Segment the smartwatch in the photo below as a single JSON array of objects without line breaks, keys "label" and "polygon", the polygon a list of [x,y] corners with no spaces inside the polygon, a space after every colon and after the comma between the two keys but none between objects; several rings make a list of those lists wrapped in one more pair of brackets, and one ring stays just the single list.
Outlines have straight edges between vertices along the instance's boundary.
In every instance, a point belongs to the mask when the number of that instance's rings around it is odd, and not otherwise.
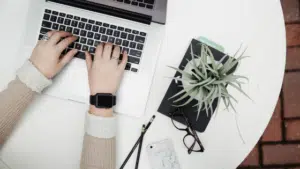
[{"label": "smartwatch", "polygon": [[97,108],[103,108],[107,109],[111,108],[116,105],[116,96],[113,95],[109,93],[98,93],[94,95],[91,95],[90,98],[90,104],[95,106]]}]

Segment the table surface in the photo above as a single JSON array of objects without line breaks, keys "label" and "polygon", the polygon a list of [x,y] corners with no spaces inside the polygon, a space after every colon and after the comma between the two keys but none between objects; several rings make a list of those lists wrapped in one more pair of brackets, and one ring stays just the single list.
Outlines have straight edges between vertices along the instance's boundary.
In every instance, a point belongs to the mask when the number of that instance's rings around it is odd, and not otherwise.
[{"label": "table surface", "polygon": [[[281,7],[280,0],[211,0],[207,1],[191,0],[169,0],[168,18],[164,40],[145,116],[139,119],[119,115],[118,122],[117,149],[117,165],[119,166],[131,148],[138,136],[142,124],[150,119],[150,115],[157,114],[157,118],[145,138],[144,145],[154,142],[167,138],[172,139],[182,168],[195,169],[203,168],[216,169],[231,169],[236,168],[253,148],[264,131],[273,113],[280,90],[284,74],[286,45],[284,21]],[[229,89],[239,102],[236,106],[237,114],[232,111],[227,111],[221,108],[217,114],[211,121],[205,133],[198,134],[206,149],[205,153],[194,153],[189,156],[182,142],[184,133],[176,130],[171,123],[169,119],[157,113],[157,109],[170,82],[170,78],[175,72],[165,66],[179,64],[191,39],[200,36],[205,36],[223,45],[227,53],[232,54],[237,50],[241,43],[248,47],[246,55],[252,56],[244,60],[236,73],[249,77],[250,81],[242,87],[254,101],[249,100],[233,89]],[[47,96],[37,96],[33,104],[29,107],[17,128],[1,152],[1,158],[13,169],[51,169],[56,168],[73,169],[79,167],[85,113],[88,106],[80,103],[62,100]],[[25,27],[27,9],[29,0],[1,0],[0,5],[0,19],[1,23],[0,32],[0,48],[2,52],[0,66],[1,77],[0,82],[1,90],[13,78],[15,69],[13,65],[20,54],[17,49],[21,46]],[[149,164],[144,146],[141,159],[140,168],[150,169]],[[235,118],[245,141],[244,144],[239,136]],[[134,166],[135,158],[128,163],[128,168]]]}]

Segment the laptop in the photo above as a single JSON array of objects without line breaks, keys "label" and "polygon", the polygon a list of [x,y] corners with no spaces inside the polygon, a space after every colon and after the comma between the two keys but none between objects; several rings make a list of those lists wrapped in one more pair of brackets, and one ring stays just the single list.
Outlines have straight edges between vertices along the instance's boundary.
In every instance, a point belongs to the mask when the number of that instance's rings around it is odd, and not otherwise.
[{"label": "laptop", "polygon": [[[140,117],[144,114],[159,54],[161,44],[164,37],[164,25],[166,21],[167,4],[167,0],[45,0],[30,0],[30,5],[28,11],[28,23],[25,35],[24,44],[24,50],[31,51],[34,47],[38,39],[41,39],[44,34],[52,30],[57,30],[70,32],[79,37],[77,41],[69,46],[64,52],[67,52],[73,48],[80,50],[75,57],[66,67],[63,71],[54,78],[54,82],[52,86],[45,90],[44,94],[64,99],[85,103],[89,103],[89,90],[84,51],[88,51],[93,55],[98,44],[102,42],[110,42],[121,47],[122,51],[126,50],[129,55],[128,61],[122,82],[117,95],[117,105],[114,110],[118,113],[136,117]],[[29,58],[29,54],[20,59],[23,61]]]}]

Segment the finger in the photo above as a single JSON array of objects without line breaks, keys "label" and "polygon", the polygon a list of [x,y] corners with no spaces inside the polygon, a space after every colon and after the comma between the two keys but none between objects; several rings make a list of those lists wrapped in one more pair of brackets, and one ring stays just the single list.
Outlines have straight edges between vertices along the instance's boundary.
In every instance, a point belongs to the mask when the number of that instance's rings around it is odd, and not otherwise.
[{"label": "finger", "polygon": [[112,43],[106,43],[104,47],[104,49],[103,53],[102,58],[106,60],[110,60],[111,59],[112,51]]},{"label": "finger", "polygon": [[123,52],[123,57],[121,62],[118,67],[119,67],[120,70],[124,71],[125,68],[128,60],[128,55],[126,51]]},{"label": "finger", "polygon": [[87,52],[85,52],[86,60],[86,62],[88,73],[91,68],[92,66],[92,59],[91,55]]},{"label": "finger", "polygon": [[63,56],[59,63],[60,67],[64,67],[65,65],[71,61],[74,56],[78,51],[77,49],[72,49],[72,50],[68,52],[65,56]]},{"label": "finger", "polygon": [[104,44],[102,43],[101,43],[97,46],[94,58],[94,60],[100,60],[102,57],[103,52],[103,48]]},{"label": "finger", "polygon": [[112,54],[112,58],[111,58],[117,65],[119,60],[120,54],[120,47],[118,46],[114,46],[114,49]]},{"label": "finger", "polygon": [[77,40],[78,37],[74,36],[69,36],[71,37],[66,38],[57,44],[57,48],[60,53],[65,49],[72,43]]},{"label": "finger", "polygon": [[55,45],[63,38],[69,36],[73,35],[72,34],[68,32],[60,31],[58,32],[54,32],[53,34],[48,41],[49,44]]}]

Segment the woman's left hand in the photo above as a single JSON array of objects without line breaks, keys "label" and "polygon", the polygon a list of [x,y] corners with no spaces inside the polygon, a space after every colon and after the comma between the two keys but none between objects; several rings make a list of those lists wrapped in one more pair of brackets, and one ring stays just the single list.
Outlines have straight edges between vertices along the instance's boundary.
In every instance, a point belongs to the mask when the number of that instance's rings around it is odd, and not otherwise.
[{"label": "woman's left hand", "polygon": [[[65,55],[61,57],[61,53],[72,43],[78,38],[70,33],[61,31],[52,31],[47,33],[50,38],[50,39],[46,41],[44,40],[40,40],[33,51],[32,56],[31,54],[30,60],[37,69],[45,76],[49,79],[52,79],[56,74],[60,72],[63,67],[69,62],[78,51],[77,49],[73,49],[70,51]],[[64,38],[63,40],[61,39]]]}]

